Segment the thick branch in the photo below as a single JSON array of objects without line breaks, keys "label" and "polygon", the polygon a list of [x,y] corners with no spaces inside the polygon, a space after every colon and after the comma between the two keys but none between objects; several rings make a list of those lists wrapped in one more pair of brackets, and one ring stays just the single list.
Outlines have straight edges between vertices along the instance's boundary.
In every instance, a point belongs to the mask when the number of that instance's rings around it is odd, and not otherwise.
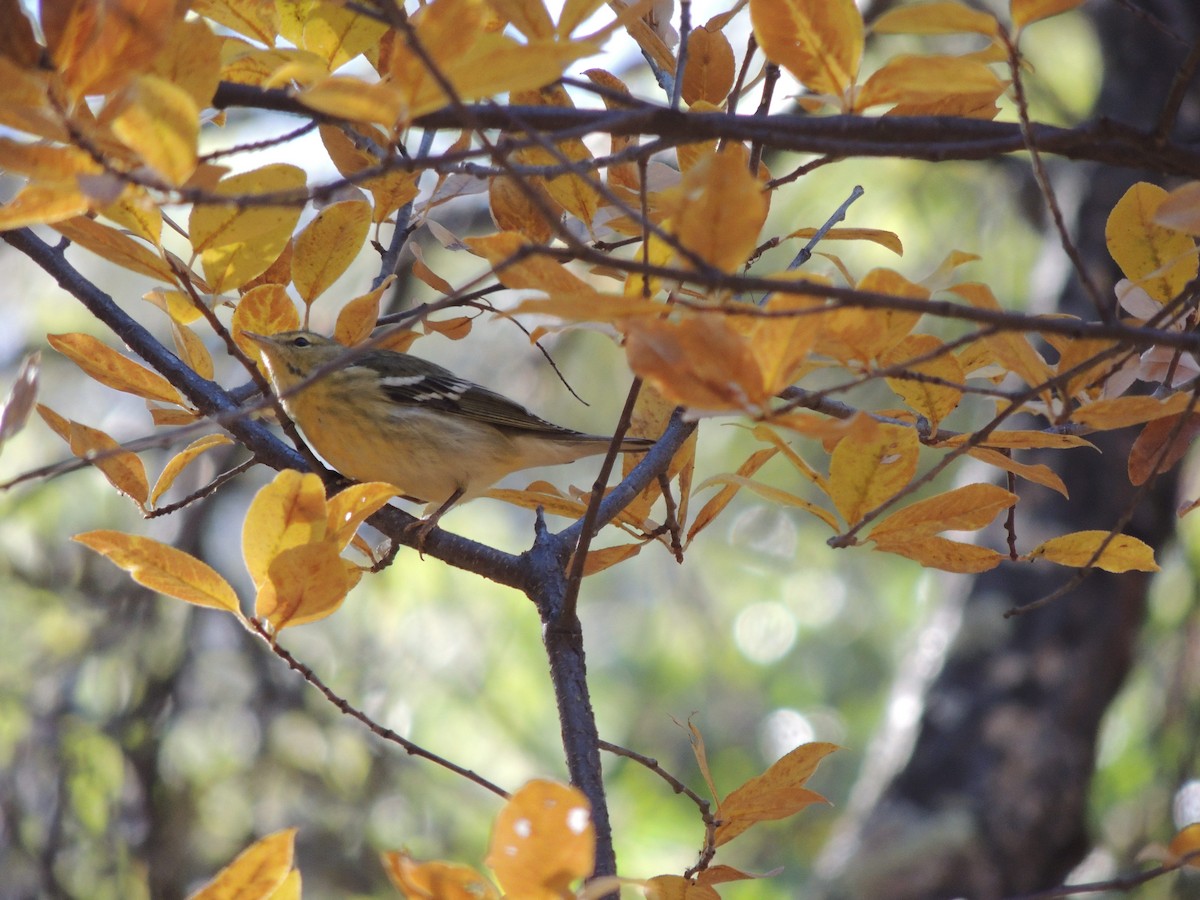
[{"label": "thick branch", "polygon": [[[898,157],[938,162],[952,160],[982,160],[1026,149],[1019,123],[947,117],[896,117],[777,115],[731,115],[723,113],[686,113],[646,104],[617,116],[605,109],[479,105],[465,106],[474,127],[517,132],[536,128],[553,141],[561,131],[652,136],[665,147],[723,138],[758,143],[776,150],[853,157]],[[1028,135],[1043,153],[1131,168],[1149,168],[1162,173],[1200,178],[1200,146],[1171,143],[1156,144],[1155,134],[1112,121],[1100,120],[1069,129],[1033,123]],[[218,108],[245,107],[287,112],[324,119],[285,90],[265,90],[246,85],[222,83],[212,103]],[[457,130],[463,127],[462,116],[449,108],[417,118],[415,125],[430,130]]]}]

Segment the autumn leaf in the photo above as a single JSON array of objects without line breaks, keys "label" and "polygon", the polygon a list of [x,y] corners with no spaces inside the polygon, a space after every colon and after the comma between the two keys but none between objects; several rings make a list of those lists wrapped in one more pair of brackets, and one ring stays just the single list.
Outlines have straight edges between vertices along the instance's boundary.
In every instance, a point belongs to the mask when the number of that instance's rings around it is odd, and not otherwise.
[{"label": "autumn leaf", "polygon": [[251,503],[243,525],[242,546],[245,563],[255,585],[260,587],[267,579],[272,561],[281,551],[323,540],[327,527],[327,510],[324,486],[319,477],[312,473],[301,473],[295,470],[283,470],[267,485],[260,489]]},{"label": "autumn leaf", "polygon": [[230,445],[234,442],[224,434],[213,434],[199,438],[191,443],[182,451],[174,456],[164,468],[150,493],[150,501],[153,505],[168,490],[184,469],[203,453],[216,447]]},{"label": "autumn leaf", "polygon": [[250,846],[208,883],[189,896],[188,900],[233,900],[237,898],[272,898],[274,892],[284,885],[292,869],[296,828],[288,828],[266,836]]},{"label": "autumn leaf", "polygon": [[442,900],[498,900],[499,895],[492,884],[482,875],[468,866],[440,861],[419,862],[404,851],[392,851],[382,854],[384,868],[394,885],[408,897],[421,898],[438,898]]},{"label": "autumn leaf", "polygon": [[775,762],[766,772],[751,779],[733,791],[718,805],[718,816],[721,821],[716,830],[715,843],[718,847],[728,842],[759,822],[783,818],[793,815],[812,803],[828,803],[824,797],[804,786],[823,758],[840,748],[830,743],[815,742],[800,745]]},{"label": "autumn leaf", "polygon": [[545,780],[532,780],[516,791],[496,818],[486,860],[507,895],[535,900],[559,900],[574,882],[590,874],[594,866],[595,838],[590,806],[585,796],[577,789]]},{"label": "autumn leaf", "polygon": [[368,203],[353,200],[336,203],[326,207],[296,236],[292,269],[293,281],[299,294],[306,304],[310,304],[330,287],[347,269],[363,247],[371,222],[371,211]]},{"label": "autumn leaf", "polygon": [[268,622],[276,633],[284,628],[317,621],[328,616],[338,609],[357,579],[339,553],[339,547],[330,541],[320,540],[278,550],[271,558],[255,601],[255,615]]},{"label": "autumn leaf", "polygon": [[1130,187],[1114,207],[1108,218],[1105,229],[1105,240],[1110,253],[1127,278],[1143,289],[1155,300],[1165,302],[1175,298],[1200,270],[1195,240],[1188,235],[1159,224],[1154,220],[1158,209],[1168,196],[1167,191],[1155,185],[1141,182]]},{"label": "autumn leaf", "polygon": [[1087,530],[1064,535],[1042,543],[1025,557],[1031,560],[1042,558],[1066,566],[1078,567],[1091,566],[1115,573],[1134,571],[1154,572],[1160,570],[1155,562],[1153,549],[1139,539],[1123,534],[1112,535],[1105,530]]},{"label": "autumn leaf", "polygon": [[840,514],[848,525],[856,524],[868,513],[896,495],[908,484],[916,470],[919,451],[919,441],[914,428],[876,422],[861,413],[849,432],[838,443],[830,457],[829,494]]},{"label": "autumn leaf", "polygon": [[75,536],[74,540],[94,550],[129,572],[136,582],[157,592],[197,605],[226,610],[241,617],[238,599],[232,587],[211,567],[187,553],[152,539],[110,530],[97,530]]},{"label": "autumn leaf", "polygon": [[801,83],[815,93],[842,100],[856,79],[863,50],[863,20],[853,0],[751,0],[750,9],[755,38],[768,59],[784,67]]}]

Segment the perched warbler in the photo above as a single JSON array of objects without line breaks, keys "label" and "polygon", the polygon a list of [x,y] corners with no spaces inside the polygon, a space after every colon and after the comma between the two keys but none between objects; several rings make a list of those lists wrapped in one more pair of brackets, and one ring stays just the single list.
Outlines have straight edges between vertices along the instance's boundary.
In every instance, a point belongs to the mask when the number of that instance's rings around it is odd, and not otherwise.
[{"label": "perched warbler", "polygon": [[[285,409],[315,451],[340,473],[358,481],[380,481],[392,484],[410,498],[438,506],[422,530],[427,534],[439,517],[455,503],[477,497],[498,480],[520,469],[571,462],[607,450],[611,438],[578,432],[543,420],[508,398],[456,376],[441,366],[400,352],[375,350],[349,356],[346,366],[338,368],[335,361],[350,351],[342,344],[308,331],[292,331],[268,335],[242,332],[259,347],[270,380]],[[629,437],[621,442],[621,452],[646,451],[654,441]],[[304,383],[319,368],[323,373]]]}]

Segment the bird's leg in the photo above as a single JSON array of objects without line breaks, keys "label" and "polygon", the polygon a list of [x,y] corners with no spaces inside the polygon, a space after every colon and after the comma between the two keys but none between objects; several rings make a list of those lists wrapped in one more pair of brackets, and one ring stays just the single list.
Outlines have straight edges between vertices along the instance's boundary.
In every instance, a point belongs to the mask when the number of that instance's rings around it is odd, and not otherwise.
[{"label": "bird's leg", "polygon": [[464,494],[464,489],[459,487],[430,515],[407,526],[405,530],[407,535],[416,536],[415,546],[419,554],[423,559],[423,548],[428,536],[437,525],[440,519]]}]

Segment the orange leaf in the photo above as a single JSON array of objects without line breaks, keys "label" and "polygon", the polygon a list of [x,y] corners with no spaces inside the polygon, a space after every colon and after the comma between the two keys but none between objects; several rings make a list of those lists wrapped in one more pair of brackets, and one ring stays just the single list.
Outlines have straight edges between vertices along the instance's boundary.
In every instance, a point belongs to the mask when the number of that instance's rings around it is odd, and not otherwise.
[{"label": "orange leaf", "polygon": [[363,201],[352,200],[335,203],[325,208],[296,236],[292,267],[293,282],[305,304],[310,304],[342,275],[361,251],[371,225],[371,208]]},{"label": "orange leaf", "polygon": [[584,575],[589,576],[605,570],[639,554],[644,545],[643,543],[631,543],[596,549],[590,549],[584,564]]},{"label": "orange leaf", "polygon": [[674,403],[700,410],[753,409],[770,397],[765,392],[761,373],[746,340],[732,329],[724,319],[711,316],[685,318],[678,323],[657,319],[630,320],[625,326],[627,355],[631,369]]},{"label": "orange leaf", "polygon": [[250,289],[243,295],[234,312],[231,325],[232,333],[239,347],[253,359],[258,359],[260,355],[258,345],[242,337],[242,332],[247,331],[259,334],[269,335],[300,328],[300,318],[293,301],[282,284],[263,284]]},{"label": "orange leaf", "polygon": [[[1066,433],[1057,433],[1038,431],[1008,431],[998,430],[990,433],[983,443],[983,447],[1007,449],[1065,449],[1079,447],[1091,447],[1095,450],[1095,445],[1079,436]],[[955,435],[937,445],[944,447],[957,447],[968,443],[971,435]]]},{"label": "orange leaf", "polygon": [[[714,152],[703,157],[685,174],[679,187],[680,200],[672,213],[675,234],[683,246],[716,268],[731,272],[743,264],[754,249],[767,213],[767,201],[759,182],[746,168],[744,155],[739,152]],[[681,264],[690,265],[686,260],[680,259]]]},{"label": "orange leaf", "polygon": [[868,534],[868,539],[875,540],[892,535],[932,535],[942,531],[972,531],[985,527],[1000,512],[1014,505],[1018,499],[1015,494],[990,484],[973,484],[952,490],[911,504],[885,518]]},{"label": "orange leaf", "polygon": [[123,449],[119,443],[103,431],[89,427],[63,417],[44,405],[39,404],[35,407],[42,418],[69,446],[74,455],[95,465],[118,491],[128,496],[144,511],[149,487],[144,465],[136,455]]},{"label": "orange leaf", "polygon": [[597,293],[585,282],[556,261],[534,254],[517,258],[530,243],[523,235],[512,232],[500,232],[493,235],[466,239],[465,243],[472,252],[485,258],[495,267],[496,277],[507,287],[514,290],[531,289],[552,293],[586,294]]},{"label": "orange leaf", "polygon": [[116,230],[84,216],[80,216],[54,223],[53,227],[65,237],[96,254],[124,268],[162,282],[175,283],[178,277],[167,262],[143,244]]},{"label": "orange leaf", "polygon": [[319,477],[312,473],[301,473],[295,470],[283,470],[268,484],[259,490],[247,511],[243,527],[242,545],[245,562],[255,586],[261,588],[268,576],[272,560],[284,550],[321,541],[326,534],[327,514],[324,486]]},{"label": "orange leaf", "polygon": [[750,0],[751,18],[756,39],[767,58],[785,68],[812,92],[842,100],[856,79],[863,50],[863,20],[853,0]]},{"label": "orange leaf", "polygon": [[[537,179],[534,183],[543,187],[558,206],[570,213],[590,230],[601,201],[595,182],[599,176],[577,174],[572,172],[547,179]],[[513,158],[522,164],[533,166],[562,166],[564,162],[590,169],[593,157],[582,140],[578,138],[554,143],[554,151],[540,146],[531,146],[517,150]],[[514,105],[543,105],[573,110],[574,105],[566,91],[561,85],[552,85],[537,91],[522,91],[511,93],[510,102]]]},{"label": "orange leaf", "polygon": [[[1052,377],[1052,370],[1041,355],[1036,351],[1025,333],[1003,332],[984,339],[988,348],[998,361],[1032,387],[1043,384]],[[965,283],[955,285],[949,289],[977,308],[998,311],[1002,309],[988,286],[978,283]]]},{"label": "orange leaf", "polygon": [[[522,179],[526,190],[521,189],[517,180],[507,175],[500,175],[489,179],[489,206],[494,221],[500,230],[518,232],[534,243],[544,244],[549,242],[554,233],[553,223],[562,215],[562,208],[546,189],[542,180],[531,178]],[[542,203],[536,205],[527,191],[537,196]]]},{"label": "orange leaf", "polygon": [[735,61],[732,46],[719,27],[714,27],[710,24],[690,31],[687,48],[687,61],[681,91],[682,98],[689,104],[701,100],[716,104],[722,104],[732,87],[735,74]]},{"label": "orange leaf", "polygon": [[136,153],[147,166],[159,174],[172,186],[182,185],[191,176],[197,165],[197,146],[199,134],[199,112],[194,99],[182,88],[154,75],[141,75],[115,97],[105,109],[106,117],[112,114],[111,128],[117,138]]},{"label": "orange leaf", "polygon": [[384,868],[394,885],[409,898],[436,898],[440,900],[498,900],[499,894],[486,878],[468,866],[438,861],[419,863],[405,851],[393,851],[382,854]]},{"label": "orange leaf", "polygon": [[532,900],[559,900],[575,881],[590,874],[594,866],[595,838],[590,806],[585,796],[577,789],[545,780],[532,780],[516,791],[496,818],[486,860],[507,895]]},{"label": "orange leaf", "polygon": [[197,108],[202,109],[210,105],[220,78],[220,61],[224,38],[215,35],[208,23],[201,19],[195,18],[177,22],[167,41],[161,49],[152,66],[151,73],[173,83],[188,94]]},{"label": "orange leaf", "polygon": [[150,494],[150,501],[153,505],[171,486],[183,470],[202,453],[215,447],[233,444],[232,440],[224,434],[211,434],[195,440],[182,451],[174,456],[163,469]]},{"label": "orange leaf", "polygon": [[[235,198],[230,204],[194,204],[189,220],[188,231],[194,250],[201,255],[201,262],[211,290],[216,293],[241,286],[267,269],[285,249],[301,212],[304,198],[301,193],[307,181],[304,169],[286,164],[272,164],[249,172],[222,179],[215,190],[218,194]],[[257,195],[274,194],[278,192],[298,193],[292,202],[245,203]]]},{"label": "orange leaf", "polygon": [[[962,397],[962,391],[952,385],[964,384],[966,376],[958,359],[949,352],[934,355],[945,345],[936,336],[924,334],[910,334],[885,353],[879,361],[888,368],[902,366],[906,372],[938,379],[937,382],[893,376],[886,377],[888,386],[914,410],[928,419],[932,428],[936,430],[942,420],[956,408]],[[907,360],[927,356],[931,357],[915,364],[906,364]]]},{"label": "orange leaf", "polygon": [[27,184],[9,201],[0,205],[0,229],[9,230],[39,224],[50,224],[77,216],[88,211],[91,204],[74,183],[58,184]]},{"label": "orange leaf", "polygon": [[728,795],[719,805],[718,813],[721,823],[716,829],[715,846],[721,846],[759,822],[791,816],[814,802],[827,803],[824,797],[804,787],[823,758],[839,748],[835,744],[816,742],[798,746],[773,764],[766,772],[751,779]]},{"label": "orange leaf", "polygon": [[1155,220],[1155,214],[1168,195],[1164,189],[1152,184],[1141,182],[1131,186],[1114,207],[1107,220],[1105,234],[1108,250],[1126,277],[1141,287],[1155,300],[1165,302],[1175,298],[1200,270],[1195,240],[1188,235],[1159,224]]},{"label": "orange leaf", "polygon": [[354,346],[368,338],[375,327],[378,319],[381,297],[391,286],[395,280],[396,275],[389,275],[377,288],[348,302],[339,312],[332,338],[346,347]]},{"label": "orange leaf", "polygon": [[1065,483],[1052,469],[1042,464],[1028,464],[1015,461],[1011,457],[989,447],[976,447],[967,451],[971,457],[977,459],[1030,481],[1050,488],[1065,497],[1069,496]]},{"label": "orange leaf", "polygon": [[96,338],[81,333],[47,335],[47,339],[51,346],[69,358],[94,379],[109,387],[147,399],[183,406],[184,400],[172,384],[160,375],[132,361],[108,347]]},{"label": "orange leaf", "polygon": [[831,455],[829,483],[830,497],[848,525],[856,524],[867,514],[897,494],[908,484],[916,470],[919,451],[919,441],[914,428],[876,422],[860,413],[846,435],[838,442]]},{"label": "orange leaf", "polygon": [[288,828],[264,837],[246,849],[213,879],[190,896],[187,900],[237,900],[253,898],[269,898],[275,890],[284,884],[292,867],[296,828]]},{"label": "orange leaf", "polygon": [[1132,484],[1141,485],[1153,475],[1168,471],[1183,457],[1200,431],[1200,414],[1192,413],[1182,425],[1180,415],[1158,419],[1147,424],[1132,445],[1128,462],[1129,477]]},{"label": "orange leaf", "polygon": [[891,8],[874,20],[871,26],[872,31],[878,34],[892,33],[927,34],[975,33],[993,37],[998,34],[998,21],[992,14],[972,8],[956,0],[942,0],[942,2],[928,2]]},{"label": "orange leaf", "polygon": [[1085,0],[1011,0],[1010,8],[1012,20],[1017,27],[1018,31],[1033,22],[1063,13],[1077,7],[1082,4]]},{"label": "orange leaf", "polygon": [[642,886],[646,900],[720,900],[720,896],[712,887],[695,883],[681,876],[673,875],[659,875],[646,880]]},{"label": "orange leaf", "polygon": [[[892,232],[884,230],[871,228],[835,228],[827,230],[821,241],[838,240],[864,240],[872,242],[884,247],[901,256],[903,255],[903,246],[899,236]],[[803,240],[810,239],[816,235],[818,229],[809,227],[799,229],[789,234],[788,237]]]},{"label": "orange leaf", "polygon": [[151,539],[110,530],[97,530],[78,535],[72,538],[106,557],[119,567],[128,571],[136,582],[165,595],[201,606],[223,609],[241,617],[237,596],[232,587],[213,569],[189,554]]},{"label": "orange leaf", "polygon": [[723,484],[740,488],[745,488],[774,503],[804,509],[823,521],[834,531],[838,530],[837,520],[831,513],[819,506],[799,496],[752,479],[732,474],[721,474],[710,477],[697,486],[697,491],[715,484]]},{"label": "orange leaf", "polygon": [[1187,394],[1173,394],[1161,400],[1151,396],[1127,396],[1095,401],[1077,410],[1070,417],[1075,423],[1096,430],[1112,430],[1180,414],[1191,405],[1191,397]]},{"label": "orange leaf", "polygon": [[260,584],[255,603],[255,615],[268,621],[276,632],[284,628],[320,620],[337,611],[353,584],[349,573],[336,545],[329,541],[320,540],[314,543],[306,543],[280,550],[270,559],[265,581]]},{"label": "orange leaf", "polygon": [[867,79],[855,101],[855,109],[860,110],[883,104],[919,104],[939,101],[950,95],[965,95],[993,100],[1001,95],[1007,86],[986,64],[968,57],[937,55],[905,55],[894,56]]},{"label": "orange leaf", "polygon": [[[697,515],[687,534],[688,544],[702,530],[710,524],[731,501],[743,485],[738,482],[725,482],[721,490],[708,501]],[[754,452],[739,468],[736,474],[741,478],[748,478],[778,453],[776,449],[763,449]]]},{"label": "orange leaf", "polygon": [[326,539],[336,545],[339,551],[345,549],[360,525],[368,518],[388,503],[397,494],[393,485],[377,482],[355,483],[327,501]]},{"label": "orange leaf", "polygon": [[793,383],[800,375],[823,327],[823,316],[803,313],[823,307],[823,300],[796,294],[775,294],[761,307],[766,317],[752,319],[747,337],[762,374],[765,392],[773,395]]},{"label": "orange leaf", "polygon": [[158,53],[177,19],[182,17],[184,10],[171,0],[111,0],[111,2],[81,2],[69,4],[48,4],[42,7],[42,26],[53,61],[74,98],[113,92],[147,67]]},{"label": "orange leaf", "polygon": [[975,574],[991,570],[1007,557],[990,548],[951,540],[940,536],[928,535],[910,537],[901,533],[885,536],[876,542],[876,550],[897,554],[913,560],[926,567],[963,574]]},{"label": "orange leaf", "polygon": [[1168,852],[1176,861],[1188,857],[1187,866],[1194,868],[1200,867],[1200,823],[1194,823],[1186,826],[1176,833],[1168,846]]},{"label": "orange leaf", "polygon": [[1064,535],[1044,542],[1028,554],[1026,558],[1031,560],[1041,558],[1066,566],[1078,567],[1091,566],[1115,573],[1134,571],[1154,572],[1160,570],[1154,561],[1153,549],[1143,542],[1131,536],[1118,534],[1109,539],[1112,533],[1102,530],[1089,530]]}]

